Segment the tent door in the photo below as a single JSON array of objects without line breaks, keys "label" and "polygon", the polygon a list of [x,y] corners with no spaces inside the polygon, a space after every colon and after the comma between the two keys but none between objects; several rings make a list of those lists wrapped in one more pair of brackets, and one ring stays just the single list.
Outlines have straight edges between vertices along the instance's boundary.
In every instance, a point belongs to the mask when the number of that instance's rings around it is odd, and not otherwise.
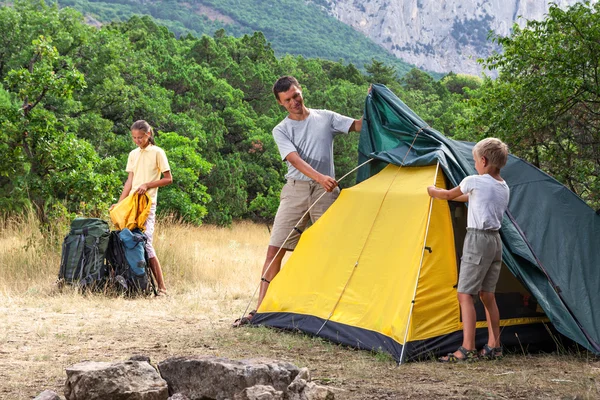
[{"label": "tent door", "polygon": [[[514,275],[510,271],[503,263],[496,291],[496,299],[498,306],[501,320],[520,318],[541,317],[545,317],[545,314],[539,305],[537,301]],[[467,216],[467,208],[465,203],[449,201],[453,224],[457,263],[460,273],[460,261],[462,254],[463,245],[466,234]],[[477,321],[485,321],[485,310],[481,301],[477,297],[475,303],[477,317]]]}]

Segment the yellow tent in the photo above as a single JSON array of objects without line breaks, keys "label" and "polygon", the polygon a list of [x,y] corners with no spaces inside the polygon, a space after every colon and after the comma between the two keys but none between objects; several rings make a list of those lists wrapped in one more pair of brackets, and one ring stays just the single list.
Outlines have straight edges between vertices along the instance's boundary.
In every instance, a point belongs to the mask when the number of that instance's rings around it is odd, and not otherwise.
[{"label": "yellow tent", "polygon": [[[253,324],[300,330],[363,349],[388,351],[398,360],[453,351],[460,345],[462,327],[456,289],[460,251],[465,229],[454,229],[466,219],[466,208],[462,204],[430,199],[426,189],[430,185],[446,187],[443,171],[435,166],[417,167],[399,167],[391,164],[375,176],[351,188],[342,190],[339,198],[321,218],[303,234],[295,251],[270,285],[265,298],[253,320]],[[547,320],[540,308],[521,300],[529,299],[527,291],[509,272],[504,270],[497,289],[508,294],[506,302],[498,301],[502,316],[509,316],[500,322],[503,327],[528,326],[522,334],[537,336],[546,329],[529,329]],[[478,322],[478,337],[487,333],[485,322]],[[520,308],[510,304],[510,299],[521,301]],[[502,303],[513,311],[502,313]]]}]

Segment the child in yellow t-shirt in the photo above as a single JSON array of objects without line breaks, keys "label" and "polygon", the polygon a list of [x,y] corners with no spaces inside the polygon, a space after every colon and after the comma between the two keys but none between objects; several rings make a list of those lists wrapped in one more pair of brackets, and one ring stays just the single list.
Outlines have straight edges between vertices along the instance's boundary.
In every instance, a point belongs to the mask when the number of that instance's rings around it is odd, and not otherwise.
[{"label": "child in yellow t-shirt", "polygon": [[119,201],[136,192],[140,194],[147,193],[152,203],[150,211],[145,223],[145,234],[147,238],[146,249],[149,261],[149,265],[157,282],[159,295],[166,295],[166,290],[161,267],[152,244],[155,221],[158,188],[172,183],[172,177],[168,161],[164,150],[155,145],[153,129],[145,120],[138,120],[131,127],[131,133],[133,141],[138,147],[130,152],[126,168],[129,175],[124,185]]}]

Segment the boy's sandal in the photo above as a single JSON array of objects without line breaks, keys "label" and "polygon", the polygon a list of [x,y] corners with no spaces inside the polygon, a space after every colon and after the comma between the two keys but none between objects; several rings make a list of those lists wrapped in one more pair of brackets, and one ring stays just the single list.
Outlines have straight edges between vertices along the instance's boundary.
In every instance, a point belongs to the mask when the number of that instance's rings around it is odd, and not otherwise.
[{"label": "boy's sandal", "polygon": [[248,325],[251,324],[252,319],[256,313],[257,312],[256,310],[252,310],[246,316],[236,319],[232,325],[233,329],[244,325]]},{"label": "boy's sandal", "polygon": [[479,355],[481,358],[490,360],[499,359],[503,357],[502,348],[500,347],[492,347],[487,344],[485,344],[483,348],[479,353]]},{"label": "boy's sandal", "polygon": [[438,361],[446,363],[468,362],[477,360],[478,356],[476,350],[468,350],[461,345],[457,350],[459,352],[464,356],[462,357],[458,357],[453,353],[448,353],[446,356],[438,358]]}]

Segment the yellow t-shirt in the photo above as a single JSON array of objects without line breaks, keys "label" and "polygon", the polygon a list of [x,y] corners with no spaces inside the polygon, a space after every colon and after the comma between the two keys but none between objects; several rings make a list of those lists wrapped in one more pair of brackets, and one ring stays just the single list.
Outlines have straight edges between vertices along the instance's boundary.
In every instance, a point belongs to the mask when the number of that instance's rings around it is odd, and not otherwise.
[{"label": "yellow t-shirt", "polygon": [[[164,150],[155,145],[149,144],[146,148],[142,149],[138,147],[129,153],[126,171],[133,172],[132,188],[129,195],[135,192],[142,184],[156,181],[161,179],[161,173],[171,170]],[[153,203],[156,203],[158,188],[150,188],[147,192]]]}]

